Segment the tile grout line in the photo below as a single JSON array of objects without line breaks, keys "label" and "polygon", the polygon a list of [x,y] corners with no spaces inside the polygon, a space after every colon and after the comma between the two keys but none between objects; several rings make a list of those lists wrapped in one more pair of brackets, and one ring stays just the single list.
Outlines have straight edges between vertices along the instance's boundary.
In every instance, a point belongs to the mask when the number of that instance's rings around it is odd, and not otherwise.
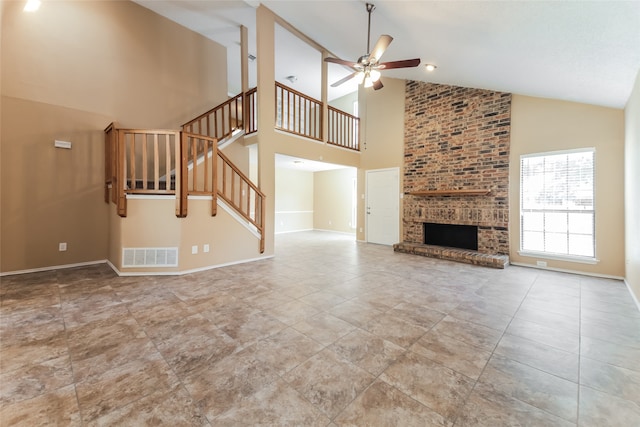
[{"label": "tile grout line", "polygon": [[[517,308],[514,313],[511,317],[511,319],[500,336],[495,345],[488,359],[474,383],[471,389],[467,394],[462,404],[458,410],[455,418],[453,421],[452,425],[455,426],[461,414],[462,410],[467,403],[469,398],[475,389],[486,369],[489,363],[493,357],[496,349],[506,333],[507,330],[511,324],[519,310],[529,294],[535,283],[539,279],[539,274],[536,274],[535,278],[532,282]],[[534,405],[531,405],[525,402],[521,403],[535,407]],[[519,399],[513,398],[519,401]]]},{"label": "tile grout line", "polygon": [[60,307],[60,315],[61,315],[64,328],[65,335],[65,339],[67,350],[67,355],[69,359],[69,363],[71,370],[71,377],[73,382],[74,392],[76,399],[76,403],[78,407],[78,412],[80,419],[80,424],[81,426],[85,425],[83,413],[78,393],[76,377],[75,378],[74,363],[71,354],[70,346],[69,341],[69,330],[68,330],[63,308],[62,299],[61,286],[59,282],[58,276],[56,273],[56,281],[59,301]]}]

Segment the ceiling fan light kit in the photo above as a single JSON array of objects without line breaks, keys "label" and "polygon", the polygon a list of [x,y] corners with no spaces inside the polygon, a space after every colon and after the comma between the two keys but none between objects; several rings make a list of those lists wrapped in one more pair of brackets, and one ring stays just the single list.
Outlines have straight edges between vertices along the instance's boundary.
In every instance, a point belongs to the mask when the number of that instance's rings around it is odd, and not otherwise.
[{"label": "ceiling fan light kit", "polygon": [[347,76],[330,85],[336,87],[354,78],[358,79],[359,84],[363,84],[365,88],[373,87],[375,91],[381,89],[383,85],[380,79],[381,75],[381,70],[399,68],[405,68],[416,67],[421,63],[419,58],[381,63],[379,61],[381,57],[393,40],[390,35],[381,35],[372,50],[370,50],[371,14],[375,9],[375,5],[366,2],[366,8],[368,15],[367,54],[363,55],[355,62],[347,61],[342,59],[330,57],[325,58],[326,62],[334,63],[348,67],[354,71]]}]

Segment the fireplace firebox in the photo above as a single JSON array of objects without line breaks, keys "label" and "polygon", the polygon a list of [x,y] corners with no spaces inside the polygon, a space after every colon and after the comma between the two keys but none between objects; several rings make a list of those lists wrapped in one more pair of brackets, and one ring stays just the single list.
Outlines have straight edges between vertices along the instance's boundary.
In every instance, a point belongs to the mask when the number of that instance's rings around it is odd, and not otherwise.
[{"label": "fireplace firebox", "polygon": [[431,223],[424,223],[424,243],[430,245],[444,246],[478,251],[478,227],[470,225],[447,224]]}]

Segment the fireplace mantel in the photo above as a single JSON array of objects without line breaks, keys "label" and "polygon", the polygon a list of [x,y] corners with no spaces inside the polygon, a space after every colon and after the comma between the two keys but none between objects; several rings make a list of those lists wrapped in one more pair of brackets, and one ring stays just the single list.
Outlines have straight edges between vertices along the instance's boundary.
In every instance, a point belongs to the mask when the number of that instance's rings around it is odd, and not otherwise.
[{"label": "fireplace mantel", "polygon": [[445,196],[481,196],[489,194],[491,190],[473,189],[475,190],[460,189],[456,190],[424,190],[414,191],[405,193],[409,195],[430,197]]}]

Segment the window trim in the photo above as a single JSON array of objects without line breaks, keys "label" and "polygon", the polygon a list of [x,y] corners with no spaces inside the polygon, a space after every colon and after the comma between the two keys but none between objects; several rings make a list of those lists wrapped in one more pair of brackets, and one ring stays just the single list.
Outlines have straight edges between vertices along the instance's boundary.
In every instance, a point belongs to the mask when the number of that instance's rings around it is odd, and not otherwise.
[{"label": "window trim", "polygon": [[[519,209],[518,213],[519,217],[519,247],[518,254],[523,256],[580,263],[587,264],[596,264],[600,262],[597,256],[596,225],[596,147],[585,147],[583,148],[549,151],[536,153],[521,154],[519,165]],[[585,256],[539,251],[523,249],[523,231],[522,222],[523,212],[522,203],[523,199],[522,178],[522,163],[523,159],[577,153],[585,153],[590,151],[593,156],[593,232],[593,256]]]}]

